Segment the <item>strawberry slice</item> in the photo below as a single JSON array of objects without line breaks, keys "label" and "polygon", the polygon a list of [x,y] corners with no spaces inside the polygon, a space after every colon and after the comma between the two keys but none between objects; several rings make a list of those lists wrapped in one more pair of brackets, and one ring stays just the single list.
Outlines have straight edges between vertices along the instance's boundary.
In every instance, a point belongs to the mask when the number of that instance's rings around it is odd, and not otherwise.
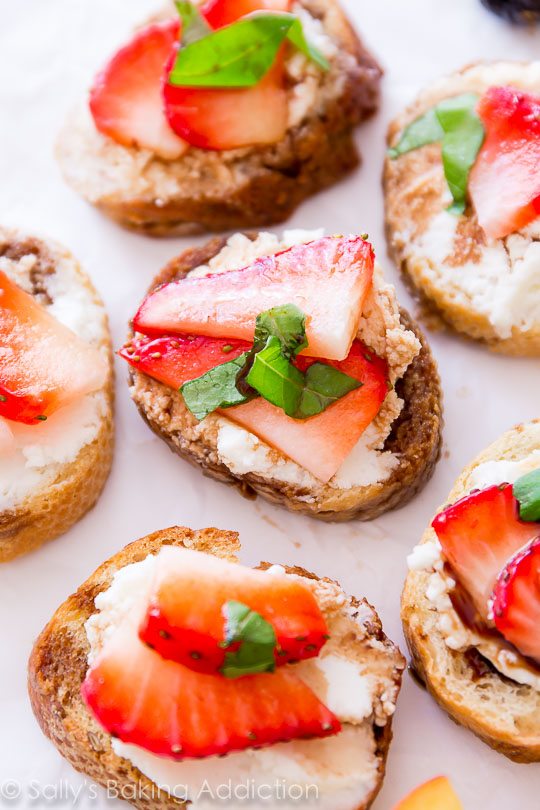
[{"label": "strawberry slice", "polygon": [[288,123],[288,99],[284,81],[283,60],[281,50],[274,65],[254,87],[234,89],[222,88],[196,88],[173,85],[168,80],[175,58],[175,54],[167,65],[163,92],[166,116],[171,129],[185,141],[198,148],[209,150],[227,150],[258,145],[274,144],[284,139]]},{"label": "strawberry slice", "polygon": [[[272,68],[254,87],[238,89],[189,88],[172,85],[168,80],[176,55],[176,50],[167,64],[163,91],[166,115],[171,128],[183,139],[193,146],[210,150],[223,150],[277,143],[285,138],[288,122],[288,101],[284,78],[283,51],[281,50]],[[231,24],[246,14],[260,10],[288,11],[290,4],[287,0],[209,0],[200,9],[210,26],[215,29]]]},{"label": "strawberry slice", "polygon": [[290,11],[291,4],[291,0],[208,0],[200,6],[200,11],[212,28],[216,29],[230,24],[242,17],[256,11],[269,11],[286,12]]},{"label": "strawberry slice", "polygon": [[535,541],[515,556],[502,571],[497,580],[493,594],[493,609],[496,627],[506,640],[512,643],[523,655],[531,658],[540,664],[540,537],[540,526],[536,524],[537,537]]},{"label": "strawberry slice", "polygon": [[177,136],[170,127],[164,113],[162,93],[163,73],[179,37],[180,25],[178,19],[165,22],[153,24],[136,33],[130,42],[120,49],[95,79],[90,95],[90,108],[97,129],[103,134],[128,147],[135,146],[148,149],[165,159],[172,160],[179,158],[188,148],[188,144]]},{"label": "strawberry slice", "polygon": [[263,617],[275,630],[277,642],[275,653],[276,664],[284,664],[317,656],[328,637],[327,624],[312,591],[296,578],[283,574],[268,573],[248,568],[208,555],[180,548],[166,547],[159,552],[156,571],[150,595],[149,606],[139,632],[140,638],[165,658],[171,659],[199,672],[216,673],[222,669],[227,652],[238,650],[241,644],[237,643],[232,647],[222,647],[227,635],[225,606],[232,600],[243,604]]},{"label": "strawberry slice", "polygon": [[502,238],[524,227],[540,215],[540,97],[511,87],[491,87],[479,102],[477,109],[486,129],[485,141],[470,175],[469,189],[479,222],[487,237],[491,239]]},{"label": "strawberry slice", "polygon": [[[361,387],[349,393],[321,413],[306,420],[299,420],[289,417],[280,409],[261,398],[224,410],[226,416],[287,456],[325,483],[333,477],[357,443],[362,434],[378,413],[388,392],[388,369],[386,361],[373,354],[357,339],[353,344],[347,358],[341,362],[323,361],[363,383]],[[303,371],[314,362],[313,358],[302,357],[297,358],[297,365]]]},{"label": "strawberry slice", "polygon": [[341,730],[340,722],[319,700],[309,687],[289,669],[231,680],[218,675],[201,674],[172,661],[167,661],[139,640],[131,621],[119,628],[107,643],[87,674],[82,686],[83,699],[104,729],[124,742],[139,746],[157,755],[177,760],[206,757],[292,740],[333,735]]},{"label": "strawberry slice", "polygon": [[13,283],[6,274],[0,271],[0,417],[29,424],[37,424],[58,409],[85,394],[97,390],[103,386],[107,373],[107,363],[98,350],[82,340],[68,328],[58,321],[30,295]]},{"label": "strawberry slice", "polygon": [[494,486],[473,493],[458,501],[436,516],[432,524],[441,544],[443,553],[455,576],[468,593],[481,618],[488,624],[488,601],[492,595],[494,585],[498,575],[511,558],[540,533],[539,524],[522,522],[518,516],[518,503],[513,494],[512,485],[506,484],[501,486]]},{"label": "strawberry slice", "polygon": [[303,352],[313,357],[341,360],[346,359],[356,333],[364,301],[372,283],[374,256],[371,245],[359,237],[326,237],[308,244],[296,246],[273,256],[261,258],[246,268],[202,277],[188,278],[166,284],[149,294],[143,302],[133,321],[136,331],[156,336],[166,333],[198,334],[215,337],[253,341],[256,317],[273,306],[294,303],[306,314],[306,334],[310,346]]},{"label": "strawberry slice", "polygon": [[133,367],[172,388],[179,389],[183,383],[197,378],[218,365],[232,360],[251,349],[252,344],[243,341],[180,335],[152,339],[145,337],[133,339],[117,353]]}]

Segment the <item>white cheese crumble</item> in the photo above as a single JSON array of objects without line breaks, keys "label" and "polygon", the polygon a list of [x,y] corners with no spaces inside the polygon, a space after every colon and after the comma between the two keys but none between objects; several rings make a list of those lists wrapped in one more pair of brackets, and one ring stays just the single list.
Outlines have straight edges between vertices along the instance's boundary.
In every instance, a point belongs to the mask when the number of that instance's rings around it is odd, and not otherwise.
[{"label": "white cheese crumble", "polygon": [[[0,451],[0,511],[19,508],[30,495],[54,481],[61,466],[74,460],[82,448],[97,438],[107,405],[103,391],[86,395],[75,402],[57,411],[45,421],[35,425],[27,425],[9,420],[2,420]],[[53,316],[87,342],[97,344],[103,339],[106,323],[103,307],[96,304],[90,291],[82,284],[75,259],[58,247],[56,272],[47,277],[46,286],[53,303],[45,306]],[[0,270],[27,292],[32,292],[29,275],[37,259],[30,253],[17,261],[0,256]]]},{"label": "white cheese crumble", "polygon": [[[296,673],[305,680],[324,703],[347,724],[340,734],[330,738],[282,743],[259,750],[252,749],[229,754],[226,758],[214,757],[176,762],[159,757],[137,746],[112,739],[114,753],[132,763],[155,784],[172,795],[190,800],[198,810],[211,810],[215,805],[210,792],[231,782],[233,786],[249,783],[256,787],[280,784],[285,791],[289,785],[313,786],[311,797],[319,810],[353,810],[362,804],[377,782],[377,760],[375,756],[375,743],[371,729],[373,706],[372,681],[361,673],[361,666],[333,654],[294,665]],[[88,662],[92,663],[107,640],[127,617],[143,612],[157,557],[150,555],[141,561],[124,567],[115,574],[111,586],[95,598],[96,612],[86,621],[85,628],[90,647]],[[298,801],[288,801],[286,796],[278,804],[287,810],[298,807]],[[269,568],[269,576],[283,575],[284,570],[280,565]],[[260,806],[260,801],[242,803],[242,807],[252,810]]]},{"label": "white cheese crumble", "polygon": [[495,240],[481,247],[481,261],[471,260],[458,264],[452,260],[459,219],[446,211],[441,211],[432,220],[426,229],[411,246],[408,252],[415,261],[427,261],[438,285],[451,292],[456,299],[465,297],[467,304],[488,319],[501,339],[510,338],[513,327],[527,332],[540,322],[540,243],[533,239],[540,239],[540,217],[526,228],[505,240]]},{"label": "white cheese crumble", "polygon": [[517,461],[509,461],[505,460],[491,461],[484,462],[474,468],[468,478],[467,483],[470,490],[477,489],[483,489],[493,485],[504,483],[514,484],[521,476],[540,468],[540,450],[534,450],[531,454]]}]

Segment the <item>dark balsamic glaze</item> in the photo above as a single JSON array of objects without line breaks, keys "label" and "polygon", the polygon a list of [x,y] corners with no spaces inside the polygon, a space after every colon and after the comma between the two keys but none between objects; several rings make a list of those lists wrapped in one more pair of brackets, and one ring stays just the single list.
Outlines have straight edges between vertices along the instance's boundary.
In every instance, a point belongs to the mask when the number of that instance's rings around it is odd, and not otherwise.
[{"label": "dark balsamic glaze", "polygon": [[[487,641],[496,641],[499,645],[518,656],[521,662],[517,665],[521,668],[524,666],[540,676],[540,664],[534,660],[524,656],[494,628],[488,626],[478,612],[468,592],[463,586],[449,565],[445,563],[444,570],[446,575],[451,577],[456,584],[449,595],[453,607],[464,625],[472,631]],[[475,680],[491,672],[498,672],[495,667],[474,648],[470,648],[465,656],[475,674]],[[507,667],[511,668],[511,665],[507,663]]]}]

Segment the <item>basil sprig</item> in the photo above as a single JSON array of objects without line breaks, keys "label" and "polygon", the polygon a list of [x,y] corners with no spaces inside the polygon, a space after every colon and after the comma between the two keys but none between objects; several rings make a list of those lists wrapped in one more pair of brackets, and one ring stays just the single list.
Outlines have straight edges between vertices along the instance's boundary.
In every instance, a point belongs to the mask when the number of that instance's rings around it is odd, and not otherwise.
[{"label": "basil sprig", "polygon": [[535,522],[540,521],[540,469],[536,469],[518,479],[513,486],[513,492],[520,505],[519,513],[521,519],[527,522]]},{"label": "basil sprig", "polygon": [[485,137],[484,125],[476,112],[478,96],[472,93],[466,93],[443,101],[411,123],[404,131],[398,144],[389,150],[389,156],[394,159],[401,155],[431,143],[441,142],[444,173],[454,201],[448,209],[452,214],[462,214],[466,207],[467,187],[470,170],[474,164]]},{"label": "basil sprig", "polygon": [[277,645],[277,639],[273,626],[259,614],[240,602],[230,600],[224,607],[224,613],[226,621],[224,648],[239,644],[239,648],[232,652],[227,652],[221,672],[226,678],[235,678],[265,672],[272,672],[275,668],[275,661],[274,652]]},{"label": "basil sprig", "polygon": [[194,4],[187,2],[177,2],[177,7],[186,29],[182,36],[182,43],[168,81],[175,86],[223,88],[243,88],[255,86],[270,69],[274,63],[281,45],[287,39],[323,70],[329,70],[329,63],[321,52],[307,40],[300,19],[291,13],[256,12],[220,29],[206,33],[201,15],[190,7]]},{"label": "basil sprig", "polygon": [[240,392],[237,387],[237,379],[245,364],[248,357],[247,352],[234,359],[217,366],[198,378],[183,384],[180,390],[183,396],[186,405],[199,421],[217,409],[229,407],[246,402],[249,396]]},{"label": "basil sprig", "polygon": [[214,368],[194,380],[184,383],[180,390],[188,408],[200,421],[215,410],[241,404],[259,395],[276,406],[282,408],[287,415],[297,419],[305,419],[318,414],[345,395],[362,386],[361,382],[331,366],[320,362],[313,363],[304,374],[291,362],[298,353],[308,346],[305,329],[305,315],[294,305],[290,304],[273,308],[259,315],[256,321],[253,349],[235,359]]},{"label": "basil sprig", "polygon": [[342,397],[361,386],[361,382],[326,364],[316,363],[310,366],[305,374],[300,371],[282,354],[278,338],[270,337],[265,348],[256,354],[253,365],[246,378],[249,385],[271,403],[283,409],[288,416],[299,419],[304,419],[318,414]]},{"label": "basil sprig", "polygon": [[293,304],[275,307],[257,316],[254,339],[254,351],[259,351],[265,347],[269,338],[274,337],[279,341],[283,355],[289,359],[297,354],[308,346],[305,330],[305,314]]}]

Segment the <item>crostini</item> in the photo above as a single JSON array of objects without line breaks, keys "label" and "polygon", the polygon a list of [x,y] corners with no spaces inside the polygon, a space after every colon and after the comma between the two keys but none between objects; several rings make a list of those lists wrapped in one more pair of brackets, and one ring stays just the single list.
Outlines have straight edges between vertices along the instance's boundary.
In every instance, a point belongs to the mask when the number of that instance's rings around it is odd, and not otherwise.
[{"label": "crostini", "polygon": [[0,562],[6,561],[32,550],[67,530],[94,505],[106,481],[112,461],[113,427],[112,353],[106,314],[103,305],[90,281],[70,252],[57,244],[0,227],[0,504]]},{"label": "crostini", "polygon": [[[273,224],[285,220],[304,198],[335,182],[359,163],[353,136],[355,126],[378,108],[380,69],[362,44],[335,0],[207,0],[201,3],[179,2],[167,7],[162,17],[138,31],[97,75],[87,104],[69,119],[58,140],[57,155],[67,182],[86,199],[124,226],[153,235],[227,230]],[[260,58],[252,59],[254,45]]]},{"label": "crostini", "polygon": [[520,425],[503,435],[464,470],[449,496],[447,505],[438,513],[420,543],[408,558],[409,572],[402,598],[402,624],[416,670],[434,697],[455,721],[467,727],[493,748],[518,762],[540,762],[540,421]]},{"label": "crostini", "polygon": [[36,642],[29,664],[29,692],[34,712],[44,732],[75,768],[104,786],[112,784],[138,808],[170,808],[174,794],[180,807],[211,808],[220,790],[229,790],[231,804],[257,808],[262,800],[291,809],[303,794],[311,807],[339,810],[367,810],[381,786],[405,659],[383,633],[377,614],[367,602],[345,595],[338,584],[296,568],[262,565],[256,571],[236,564],[238,534],[209,528],[197,531],[176,527],[154,533],[128,546],[102,565],[58,610]]},{"label": "crostini", "polygon": [[431,85],[390,127],[388,141],[390,149],[385,164],[386,223],[390,252],[424,303],[458,331],[505,354],[538,356],[540,350],[540,61],[529,63],[500,62],[476,64]]},{"label": "crostini", "polygon": [[237,486],[246,494],[257,493],[292,510],[326,520],[370,519],[406,501],[428,480],[438,456],[441,430],[441,406],[438,371],[425,340],[406,312],[398,308],[394,288],[383,281],[370,244],[361,237],[324,237],[321,232],[289,231],[280,238],[269,233],[235,235],[180,254],[158,275],[132,322],[132,331],[119,354],[130,364],[130,393],[145,421],[178,454],[201,467],[206,474]]}]

